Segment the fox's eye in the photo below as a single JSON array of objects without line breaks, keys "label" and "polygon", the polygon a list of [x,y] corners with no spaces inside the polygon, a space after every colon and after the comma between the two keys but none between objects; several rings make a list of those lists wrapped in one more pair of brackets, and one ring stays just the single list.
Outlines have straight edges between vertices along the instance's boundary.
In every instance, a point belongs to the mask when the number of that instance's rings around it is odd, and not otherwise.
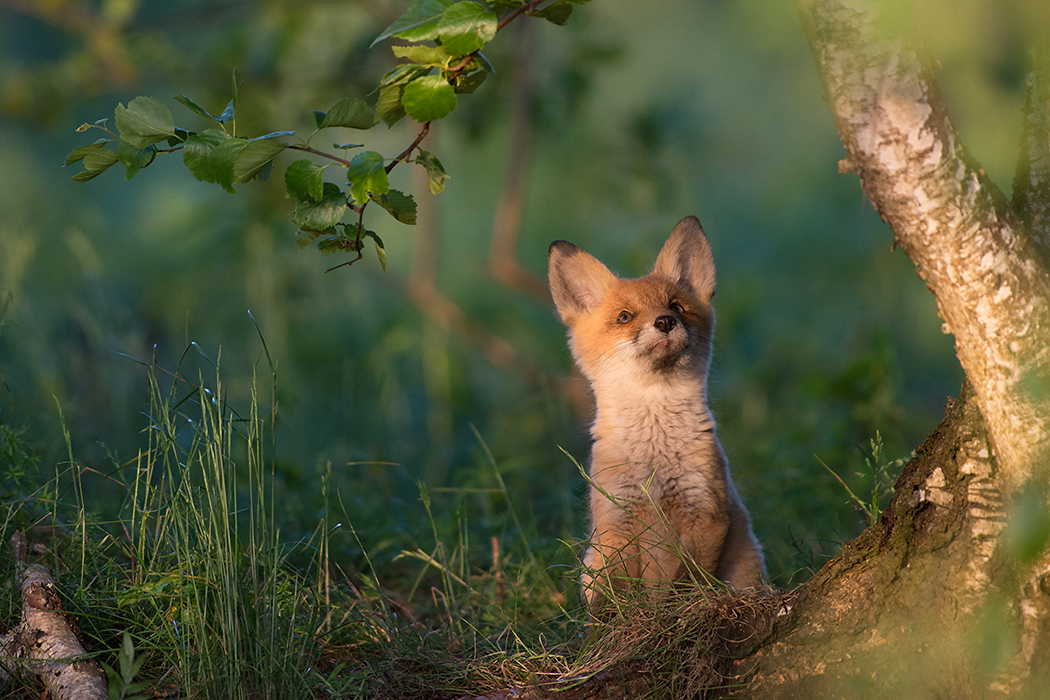
[{"label": "fox's eye", "polygon": [[683,314],[685,313],[685,309],[678,301],[673,301],[669,304],[669,308],[676,313]]},{"label": "fox's eye", "polygon": [[622,311],[618,316],[615,323],[622,324],[626,323],[631,320],[632,316],[628,311]]}]

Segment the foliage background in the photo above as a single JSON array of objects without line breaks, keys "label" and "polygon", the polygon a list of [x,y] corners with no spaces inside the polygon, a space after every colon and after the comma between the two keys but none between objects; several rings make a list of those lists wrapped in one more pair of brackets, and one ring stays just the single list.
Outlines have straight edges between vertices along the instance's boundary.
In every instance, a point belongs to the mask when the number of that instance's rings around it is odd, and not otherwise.
[{"label": "foliage background", "polygon": [[[45,2],[4,0],[0,14],[0,424],[28,430],[48,470],[65,458],[64,424],[78,463],[98,473],[84,479],[89,500],[100,513],[119,507],[120,494],[104,476],[129,467],[145,442],[148,361],[195,380],[220,372],[231,404],[248,404],[254,380],[267,387],[273,358],[279,408],[275,443],[282,535],[293,539],[313,530],[328,504],[353,526],[332,535],[332,558],[348,573],[365,566],[363,550],[397,582],[397,553],[432,543],[417,484],[429,490],[441,528],[465,527],[484,541],[506,528],[506,501],[497,495],[487,448],[539,549],[565,563],[585,530],[582,478],[561,448],[585,462],[587,417],[565,398],[574,381],[561,327],[546,302],[501,283],[487,269],[488,245],[507,163],[514,32],[496,37],[489,55],[498,73],[446,120],[435,124],[426,142],[452,175],[447,192],[433,199],[404,166],[394,171],[395,185],[422,198],[420,219],[438,234],[437,288],[480,328],[509,342],[517,355],[511,363],[490,364],[473,338],[438,326],[407,294],[421,232],[379,215],[372,221],[388,247],[388,273],[372,257],[325,275],[334,260],[297,248],[280,177],[239,186],[237,196],[194,180],[176,158],[160,158],[130,184],[116,169],[82,185],[61,167],[66,153],[87,141],[73,130],[141,94],[161,96],[182,123],[195,118],[169,97],[183,93],[216,112],[229,100],[230,71],[241,72],[239,134],[312,127],[312,111],[369,92],[395,61],[384,46],[368,49],[373,37],[404,9],[402,2],[313,0],[211,3],[121,0]],[[550,240],[572,239],[624,275],[644,274],[673,224],[687,213],[701,217],[718,264],[717,329],[709,396],[737,484],[749,506],[776,584],[797,583],[863,526],[863,518],[823,461],[858,492],[872,488],[870,442],[879,432],[885,445],[880,463],[907,455],[935,425],[962,377],[932,299],[851,176],[837,175],[841,149],[793,8],[788,3],[599,0],[577,10],[567,29],[532,20],[529,57],[537,81],[518,258],[525,268],[542,277]],[[992,14],[989,3],[927,3],[909,10],[940,29],[927,37],[942,66],[942,83],[965,142],[1008,194],[1019,129],[1024,55],[1017,53],[1023,2]],[[403,124],[366,133],[370,148],[396,154],[415,134]],[[330,488],[322,497],[321,478],[331,472]]]}]

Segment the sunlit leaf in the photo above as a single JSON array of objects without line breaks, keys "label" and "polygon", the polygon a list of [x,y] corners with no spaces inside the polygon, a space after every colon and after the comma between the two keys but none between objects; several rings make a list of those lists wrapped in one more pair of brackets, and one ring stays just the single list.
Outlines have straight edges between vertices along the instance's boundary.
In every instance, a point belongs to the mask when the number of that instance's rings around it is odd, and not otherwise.
[{"label": "sunlit leaf", "polygon": [[433,69],[429,66],[414,64],[402,64],[386,74],[380,84],[381,88],[392,86],[402,86],[422,75],[429,73]]},{"label": "sunlit leaf", "polygon": [[453,4],[453,0],[419,0],[407,10],[406,14],[396,20],[390,25],[373,41],[373,45],[390,37],[395,36],[413,41],[420,41],[435,38],[437,24],[443,12]]},{"label": "sunlit leaf", "polygon": [[436,66],[442,66],[451,56],[440,46],[434,47],[423,45],[394,45],[390,47],[397,58],[405,58],[418,63]]},{"label": "sunlit leaf", "polygon": [[347,178],[350,185],[350,191],[355,203],[359,206],[363,204],[371,197],[377,197],[389,191],[389,181],[384,166],[384,160],[381,154],[374,151],[367,151],[357,155],[352,159],[347,171]]},{"label": "sunlit leaf", "polygon": [[480,49],[495,36],[498,23],[498,15],[473,2],[458,2],[445,10],[437,24],[437,31],[443,48],[450,55],[457,56],[469,54]]},{"label": "sunlit leaf", "polygon": [[119,103],[115,110],[115,122],[121,138],[137,148],[142,148],[166,140],[175,134],[174,120],[168,108],[155,98],[149,97],[137,97],[129,103],[127,107]]},{"label": "sunlit leaf", "polygon": [[443,75],[437,74],[418,78],[407,84],[402,95],[402,103],[408,116],[419,122],[427,122],[443,118],[455,109],[457,100],[454,89]]},{"label": "sunlit leaf", "polygon": [[405,116],[405,112],[402,102],[403,84],[391,84],[381,88],[380,92],[376,105],[376,118],[386,123],[388,127],[392,126]]},{"label": "sunlit leaf", "polygon": [[424,150],[420,149],[415,161],[426,169],[428,175],[430,191],[434,194],[439,194],[445,190],[445,183],[450,177],[446,172],[437,157],[431,153]]},{"label": "sunlit leaf", "polygon": [[373,239],[375,246],[378,259],[384,272],[387,270],[387,257],[384,244],[381,238],[374,231],[366,230],[365,235]]}]

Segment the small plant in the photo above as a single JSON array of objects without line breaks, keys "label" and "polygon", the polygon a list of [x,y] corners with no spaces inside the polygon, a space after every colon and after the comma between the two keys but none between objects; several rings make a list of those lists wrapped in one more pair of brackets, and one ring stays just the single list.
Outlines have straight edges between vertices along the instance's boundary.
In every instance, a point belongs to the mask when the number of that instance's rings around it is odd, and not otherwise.
[{"label": "small plant", "polygon": [[863,480],[871,479],[871,485],[867,498],[858,497],[840,476],[818,457],[818,461],[833,475],[846,490],[853,505],[864,514],[869,526],[874,524],[880,519],[883,509],[883,504],[892,494],[896,476],[907,461],[914,455],[914,451],[907,459],[900,458],[882,463],[884,448],[880,432],[876,431],[876,436],[871,441],[871,455],[865,457],[867,472],[857,472],[856,476]]},{"label": "small plant", "polygon": [[144,657],[135,658],[135,649],[131,635],[125,630],[123,634],[123,644],[118,656],[119,672],[105,663],[101,663],[108,677],[108,692],[109,700],[145,700],[146,696],[138,693],[148,687],[148,682],[134,680],[138,674],[144,662]]}]

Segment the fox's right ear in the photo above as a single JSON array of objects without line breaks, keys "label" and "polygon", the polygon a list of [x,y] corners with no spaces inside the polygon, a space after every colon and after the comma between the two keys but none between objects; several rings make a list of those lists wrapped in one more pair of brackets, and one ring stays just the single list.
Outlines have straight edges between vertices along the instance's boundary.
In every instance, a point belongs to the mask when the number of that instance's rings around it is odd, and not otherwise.
[{"label": "fox's right ear", "polygon": [[548,263],[549,284],[553,300],[560,317],[564,323],[571,324],[581,315],[589,312],[599,306],[606,293],[616,280],[615,275],[601,262],[572,243],[559,240],[552,243],[549,250]]}]

